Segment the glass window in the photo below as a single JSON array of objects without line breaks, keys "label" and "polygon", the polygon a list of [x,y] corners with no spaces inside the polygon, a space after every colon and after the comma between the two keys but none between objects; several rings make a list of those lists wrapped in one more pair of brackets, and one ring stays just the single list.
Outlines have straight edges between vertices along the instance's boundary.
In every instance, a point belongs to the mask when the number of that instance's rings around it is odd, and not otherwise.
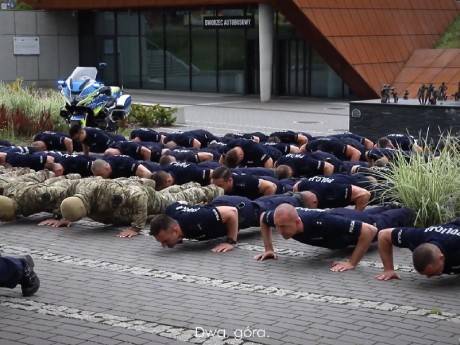
[{"label": "glass window", "polygon": [[123,36],[119,36],[118,41],[118,66],[119,68],[118,77],[120,85],[125,87],[136,88],[140,88],[140,69],[139,46],[139,41],[138,37]]},{"label": "glass window", "polygon": [[313,50],[312,56],[311,73],[312,73],[311,82],[311,96],[316,96],[323,97],[327,96],[328,82],[328,69],[329,67],[319,55]]},{"label": "glass window", "polygon": [[139,13],[136,11],[125,11],[121,12],[117,12],[117,35],[132,35],[137,36],[139,33]]},{"label": "glass window", "polygon": [[115,33],[115,17],[114,12],[97,12],[94,19],[95,21],[95,34],[98,35],[114,35]]},{"label": "glass window", "polygon": [[161,90],[165,88],[165,70],[164,58],[165,54],[164,45],[163,15],[163,11],[150,11],[141,13],[141,35],[140,39],[142,62],[141,74],[142,78],[142,87]]},{"label": "glass window", "polygon": [[215,11],[209,11],[199,10],[190,12],[190,20],[192,40],[192,56],[191,60],[192,78],[192,91],[207,92],[217,92],[217,29],[203,29],[203,16],[215,16]]},{"label": "glass window", "polygon": [[166,85],[167,90],[190,91],[190,53],[189,20],[189,11],[167,11],[165,17],[166,22],[165,29],[166,42],[165,49]]}]

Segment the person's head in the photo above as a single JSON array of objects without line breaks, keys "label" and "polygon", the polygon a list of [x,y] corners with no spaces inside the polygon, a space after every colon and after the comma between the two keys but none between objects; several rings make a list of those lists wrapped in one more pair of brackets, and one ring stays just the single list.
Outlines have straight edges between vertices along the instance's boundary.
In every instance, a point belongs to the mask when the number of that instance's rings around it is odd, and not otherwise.
[{"label": "person's head", "polygon": [[64,168],[62,164],[58,163],[51,163],[50,169],[55,175],[56,176],[60,176],[64,175]]},{"label": "person's head", "polygon": [[376,147],[381,148],[393,148],[393,145],[391,141],[386,137],[379,138],[376,144]]},{"label": "person's head", "polygon": [[155,237],[156,240],[161,243],[163,247],[173,248],[176,244],[180,243],[183,237],[183,234],[180,228],[180,226],[176,220],[164,214],[161,214],[152,219],[150,226],[150,235]]},{"label": "person's head", "polygon": [[96,159],[93,163],[91,167],[91,170],[94,176],[100,176],[104,178],[108,178],[110,177],[112,173],[112,169],[110,165],[107,161],[100,159]]},{"label": "person's head", "polygon": [[281,141],[279,137],[280,136],[273,135],[275,136],[272,136],[268,137],[267,142],[272,143],[281,143]]},{"label": "person's head", "polygon": [[0,221],[4,222],[7,221],[11,221],[15,219],[16,215],[16,206],[15,202],[11,199],[7,197],[3,196],[0,196]]},{"label": "person's head", "polygon": [[317,209],[318,207],[318,200],[317,195],[310,191],[301,191],[300,193],[302,197],[303,203],[303,207],[309,208],[312,209]]},{"label": "person's head", "polygon": [[389,162],[389,161],[388,157],[384,156],[376,160],[373,164],[374,166],[379,167],[384,167],[388,166]]},{"label": "person's head", "polygon": [[83,218],[87,215],[87,211],[82,200],[77,197],[69,197],[64,199],[61,203],[60,207],[62,216],[67,220],[72,222],[77,221]]},{"label": "person's head", "polygon": [[155,190],[160,191],[174,184],[174,180],[171,174],[161,170],[159,171],[155,171],[152,175],[151,179],[156,182],[155,183]]},{"label": "person's head", "polygon": [[173,149],[178,147],[177,143],[173,141],[170,141],[166,143],[165,142],[164,147],[169,149]]},{"label": "person's head", "polygon": [[290,239],[296,234],[303,231],[303,224],[296,210],[293,205],[287,204],[281,204],[275,209],[274,214],[274,221],[276,230],[279,232],[284,239]]},{"label": "person's head", "polygon": [[281,164],[283,165],[280,165],[275,168],[275,172],[276,178],[280,180],[282,179],[291,178],[293,175],[293,170],[290,166]]},{"label": "person's head", "polygon": [[86,132],[82,127],[80,123],[76,123],[71,126],[69,130],[69,135],[71,139],[81,142],[86,138]]},{"label": "person's head", "polygon": [[417,272],[428,277],[438,276],[442,274],[444,267],[445,262],[445,258],[439,247],[433,244],[429,243],[423,243],[416,248],[413,252],[413,261],[414,267]]},{"label": "person's head", "polygon": [[104,155],[106,156],[110,156],[121,155],[121,151],[119,149],[113,148],[109,148],[105,150]]},{"label": "person's head", "polygon": [[237,167],[239,163],[243,160],[244,156],[244,153],[242,149],[238,147],[229,150],[225,155],[225,166],[229,168],[233,168]]},{"label": "person's head", "polygon": [[213,184],[224,189],[225,193],[228,193],[232,191],[233,187],[233,183],[232,174],[230,169],[224,166],[222,166],[213,170],[211,177],[211,184]]},{"label": "person's head", "polygon": [[47,146],[45,142],[41,141],[36,141],[32,143],[31,146],[38,149],[40,151],[45,151],[47,150]]},{"label": "person's head", "polygon": [[161,166],[165,166],[171,163],[176,161],[176,158],[174,156],[168,155],[163,155],[159,160],[160,167]]}]

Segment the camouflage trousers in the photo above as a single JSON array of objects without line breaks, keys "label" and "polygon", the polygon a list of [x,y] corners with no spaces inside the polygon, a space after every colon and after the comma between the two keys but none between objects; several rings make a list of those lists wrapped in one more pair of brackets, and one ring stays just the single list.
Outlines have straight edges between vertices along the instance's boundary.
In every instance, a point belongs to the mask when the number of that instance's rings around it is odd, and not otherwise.
[{"label": "camouflage trousers", "polygon": [[[224,190],[221,188],[214,185],[208,185],[210,186],[198,187],[193,187],[179,191],[176,189],[172,189],[176,192],[173,193],[169,192],[157,192],[153,197],[156,199],[151,209],[149,206],[148,215],[156,214],[164,213],[167,206],[175,202],[180,201],[186,201],[188,204],[193,205],[201,203],[206,203],[210,201],[219,196],[224,195]],[[153,196],[149,196],[149,198]],[[149,201],[149,205],[151,204]]]},{"label": "camouflage trousers", "polygon": [[[6,185],[13,182],[29,182],[42,183],[47,180],[54,177],[54,173],[50,171],[46,170],[35,172],[31,172],[23,174],[24,170],[17,170],[15,171],[10,171],[4,174],[0,174],[0,193],[2,193]],[[26,169],[29,171],[31,170],[27,168],[20,168],[22,169]]]}]

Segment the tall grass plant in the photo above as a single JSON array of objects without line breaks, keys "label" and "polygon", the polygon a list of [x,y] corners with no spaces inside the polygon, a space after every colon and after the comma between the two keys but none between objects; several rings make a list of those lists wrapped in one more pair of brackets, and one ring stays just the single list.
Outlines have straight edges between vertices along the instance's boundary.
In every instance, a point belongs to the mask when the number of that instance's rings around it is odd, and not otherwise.
[{"label": "tall grass plant", "polygon": [[[427,150],[422,154],[413,154],[409,161],[403,154],[398,154],[391,164],[392,173],[386,175],[386,182],[384,183],[385,197],[401,203],[405,206],[414,209],[417,213],[416,226],[424,227],[447,222],[460,215],[460,151],[448,149],[449,145],[437,155],[437,148]],[[453,138],[449,136],[443,139],[448,143],[453,143]]]}]

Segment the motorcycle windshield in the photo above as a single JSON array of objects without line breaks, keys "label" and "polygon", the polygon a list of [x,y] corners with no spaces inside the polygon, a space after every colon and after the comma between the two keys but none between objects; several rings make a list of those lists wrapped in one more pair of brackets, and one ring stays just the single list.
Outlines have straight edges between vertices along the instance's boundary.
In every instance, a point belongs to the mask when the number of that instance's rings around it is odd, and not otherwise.
[{"label": "motorcycle windshield", "polygon": [[72,73],[67,80],[68,82],[71,78],[73,82],[74,81],[77,81],[84,80],[88,78],[94,80],[96,80],[97,73],[97,69],[94,67],[83,67],[79,66],[75,68],[75,69]]}]

